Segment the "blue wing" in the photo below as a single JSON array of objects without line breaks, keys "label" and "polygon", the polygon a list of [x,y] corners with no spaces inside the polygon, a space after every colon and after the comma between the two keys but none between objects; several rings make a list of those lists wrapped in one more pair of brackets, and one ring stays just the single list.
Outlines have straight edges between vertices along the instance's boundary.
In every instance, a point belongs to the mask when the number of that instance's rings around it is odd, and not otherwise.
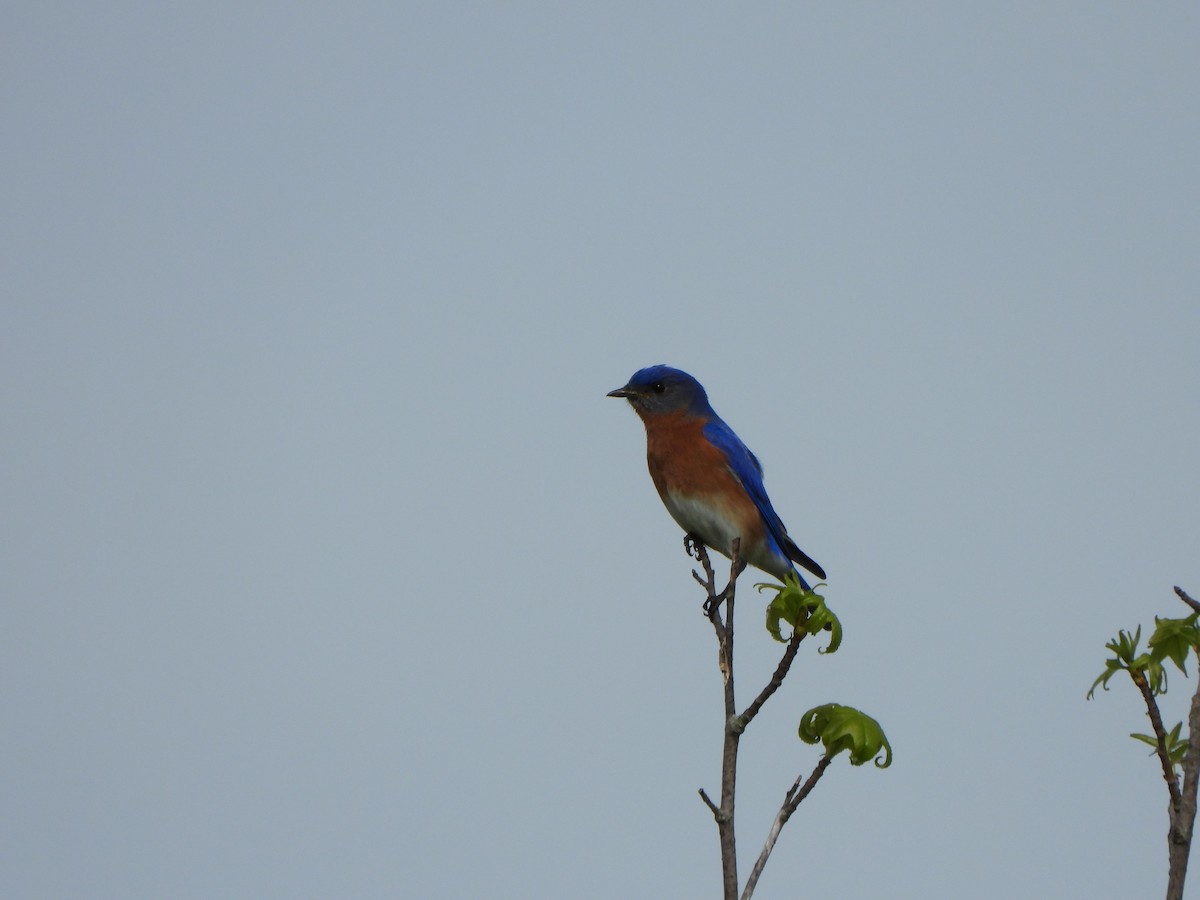
[{"label": "blue wing", "polygon": [[758,459],[724,421],[714,415],[704,429],[704,435],[711,443],[723,452],[733,473],[739,479],[761,515],[770,535],[780,552],[822,579],[827,578],[822,567],[805,554],[788,535],[786,528],[769,501],[763,482],[763,468]]}]

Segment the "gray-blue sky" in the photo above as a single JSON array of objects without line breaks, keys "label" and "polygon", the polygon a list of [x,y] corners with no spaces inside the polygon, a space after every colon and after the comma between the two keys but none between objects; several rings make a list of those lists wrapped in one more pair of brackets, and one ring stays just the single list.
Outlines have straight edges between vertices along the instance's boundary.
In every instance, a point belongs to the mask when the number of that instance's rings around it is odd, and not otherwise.
[{"label": "gray-blue sky", "polygon": [[[717,892],[716,831],[694,790],[717,785],[721,709],[713,643],[676,529],[653,495],[636,417],[603,394],[645,363],[670,362],[700,377],[718,410],[764,460],[771,497],[801,545],[825,566],[848,636],[836,657],[808,654],[744,742],[739,837],[748,864],[788,783],[817,756],[793,737],[801,710],[832,699],[864,707],[885,724],[898,758],[886,773],[836,766],[785,831],[758,894],[869,896],[1154,896],[1166,878],[1161,775],[1128,733],[1145,725],[1128,690],[1082,701],[1112,632],[1177,610],[1169,586],[1200,588],[1197,530],[1200,20],[1194,5],[555,5],[106,5],[35,3],[9,8],[1,34],[5,296],[0,312],[5,514],[0,549],[5,896],[693,897]],[[778,656],[747,594],[740,612],[743,692],[766,677]]]}]

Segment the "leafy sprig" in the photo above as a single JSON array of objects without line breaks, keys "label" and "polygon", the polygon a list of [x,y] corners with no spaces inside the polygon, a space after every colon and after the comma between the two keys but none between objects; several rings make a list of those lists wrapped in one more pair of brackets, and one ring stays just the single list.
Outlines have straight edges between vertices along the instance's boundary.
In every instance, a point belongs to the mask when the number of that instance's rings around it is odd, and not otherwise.
[{"label": "leafy sprig", "polygon": [[[823,596],[803,586],[795,574],[791,573],[784,580],[783,584],[759,583],[754,586],[760,591],[772,590],[777,593],[766,609],[766,629],[776,641],[787,643],[798,630],[814,636],[824,630],[830,633],[830,644],[819,652],[830,653],[836,652],[842,640],[842,627],[836,615],[827,607]],[[781,626],[785,623],[792,628],[792,633],[784,636]]]},{"label": "leafy sprig", "polygon": [[854,708],[834,703],[830,703],[808,710],[801,719],[798,731],[800,739],[809,744],[823,743],[828,757],[847,750],[852,765],[859,766],[873,759],[877,767],[886,769],[892,762],[891,746],[877,720]]}]

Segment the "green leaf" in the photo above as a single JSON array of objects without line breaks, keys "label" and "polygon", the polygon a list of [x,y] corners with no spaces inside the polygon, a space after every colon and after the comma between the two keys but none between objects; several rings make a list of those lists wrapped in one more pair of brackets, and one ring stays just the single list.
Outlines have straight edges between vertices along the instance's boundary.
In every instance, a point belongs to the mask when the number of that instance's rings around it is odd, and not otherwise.
[{"label": "green leaf", "polygon": [[1195,613],[1183,619],[1155,618],[1156,629],[1148,641],[1148,646],[1154,659],[1159,662],[1169,658],[1186,677],[1185,663],[1188,655],[1200,645],[1200,631],[1197,627],[1197,619],[1200,614]]},{"label": "green leaf", "polygon": [[1140,640],[1141,629],[1139,625],[1133,634],[1123,630],[1119,632],[1117,637],[1106,643],[1106,647],[1114,656],[1105,661],[1105,670],[1094,681],[1087,695],[1088,699],[1092,698],[1097,687],[1108,690],[1108,682],[1118,671],[1128,671],[1135,681],[1139,675],[1144,676],[1152,691],[1155,695],[1166,693],[1167,687],[1167,677],[1161,662],[1162,657],[1152,652],[1138,654],[1138,647]]},{"label": "green leaf", "polygon": [[1105,691],[1109,690],[1108,686],[1108,682],[1115,673],[1126,670],[1117,659],[1111,659],[1106,661],[1105,666],[1105,671],[1095,679],[1087,695],[1087,699],[1091,700],[1097,687],[1101,687]]},{"label": "green leaf", "polygon": [[1118,638],[1106,643],[1106,648],[1113,652],[1118,660],[1127,667],[1132,663],[1138,654],[1138,645],[1140,641],[1141,629],[1140,624],[1132,635],[1124,630],[1119,631]]},{"label": "green leaf", "polygon": [[1166,671],[1159,662],[1155,661],[1147,668],[1147,677],[1150,683],[1153,693],[1157,695],[1165,694],[1167,691],[1168,683]]},{"label": "green leaf", "polygon": [[1146,743],[1157,750],[1157,741],[1154,736],[1137,733],[1131,733],[1130,737]]},{"label": "green leaf", "polygon": [[[761,583],[754,585],[760,592],[769,589],[777,593],[766,609],[766,628],[773,638],[782,643],[787,643],[798,630],[814,636],[822,630],[829,631],[831,635],[829,646],[819,652],[832,654],[839,648],[842,638],[842,628],[836,615],[826,605],[823,596],[803,587],[795,574],[789,574],[782,585],[778,584]],[[780,626],[785,623],[792,628],[785,637]]]},{"label": "green leaf", "polygon": [[891,747],[881,727],[877,721],[854,708],[834,703],[830,703],[808,710],[802,717],[798,730],[799,738],[809,744],[823,743],[827,755],[831,757],[844,750],[849,752],[852,765],[859,766],[873,759],[877,767],[884,768],[890,766],[892,759]]},{"label": "green leaf", "polygon": [[[1182,767],[1183,761],[1189,748],[1189,742],[1187,738],[1181,736],[1182,722],[1178,722],[1164,737],[1164,741],[1169,761],[1176,767]],[[1158,740],[1152,735],[1132,733],[1130,737],[1147,744],[1153,748],[1152,755],[1156,754],[1158,749]]]},{"label": "green leaf", "polygon": [[1138,657],[1130,666],[1131,674],[1140,672],[1144,675],[1153,694],[1159,695],[1167,693],[1168,681],[1166,671],[1163,666],[1161,660],[1157,659],[1151,654],[1147,653]]},{"label": "green leaf", "polygon": [[1168,756],[1172,763],[1177,766],[1182,766],[1184,758],[1188,752],[1190,743],[1188,739],[1181,737],[1182,722],[1178,722],[1166,737],[1166,741]]},{"label": "green leaf", "polygon": [[769,604],[766,611],[766,628],[777,642],[786,643],[791,639],[791,633],[785,638],[782,633],[781,624],[785,623],[792,626],[793,634],[806,609],[804,598],[805,593],[798,583],[787,581],[782,585],[759,583],[754,586],[761,592],[766,589],[774,590],[776,595]]}]

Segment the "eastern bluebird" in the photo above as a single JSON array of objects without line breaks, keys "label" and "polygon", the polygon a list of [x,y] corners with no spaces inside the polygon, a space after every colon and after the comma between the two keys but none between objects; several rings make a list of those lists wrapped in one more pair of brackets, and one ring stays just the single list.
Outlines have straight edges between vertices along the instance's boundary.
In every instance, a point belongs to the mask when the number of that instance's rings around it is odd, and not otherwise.
[{"label": "eastern bluebird", "polygon": [[793,561],[823,580],[825,571],[796,545],[770,503],[762,481],[763,469],[758,459],[710,406],[704,388],[691,374],[663,365],[655,365],[636,372],[625,386],[609,392],[607,396],[627,399],[645,425],[647,437],[647,459],[650,475],[667,510],[687,534],[727,556],[731,556],[733,540],[741,537],[740,554],[745,561],[781,580],[794,572],[807,589],[808,585],[792,565]]}]

